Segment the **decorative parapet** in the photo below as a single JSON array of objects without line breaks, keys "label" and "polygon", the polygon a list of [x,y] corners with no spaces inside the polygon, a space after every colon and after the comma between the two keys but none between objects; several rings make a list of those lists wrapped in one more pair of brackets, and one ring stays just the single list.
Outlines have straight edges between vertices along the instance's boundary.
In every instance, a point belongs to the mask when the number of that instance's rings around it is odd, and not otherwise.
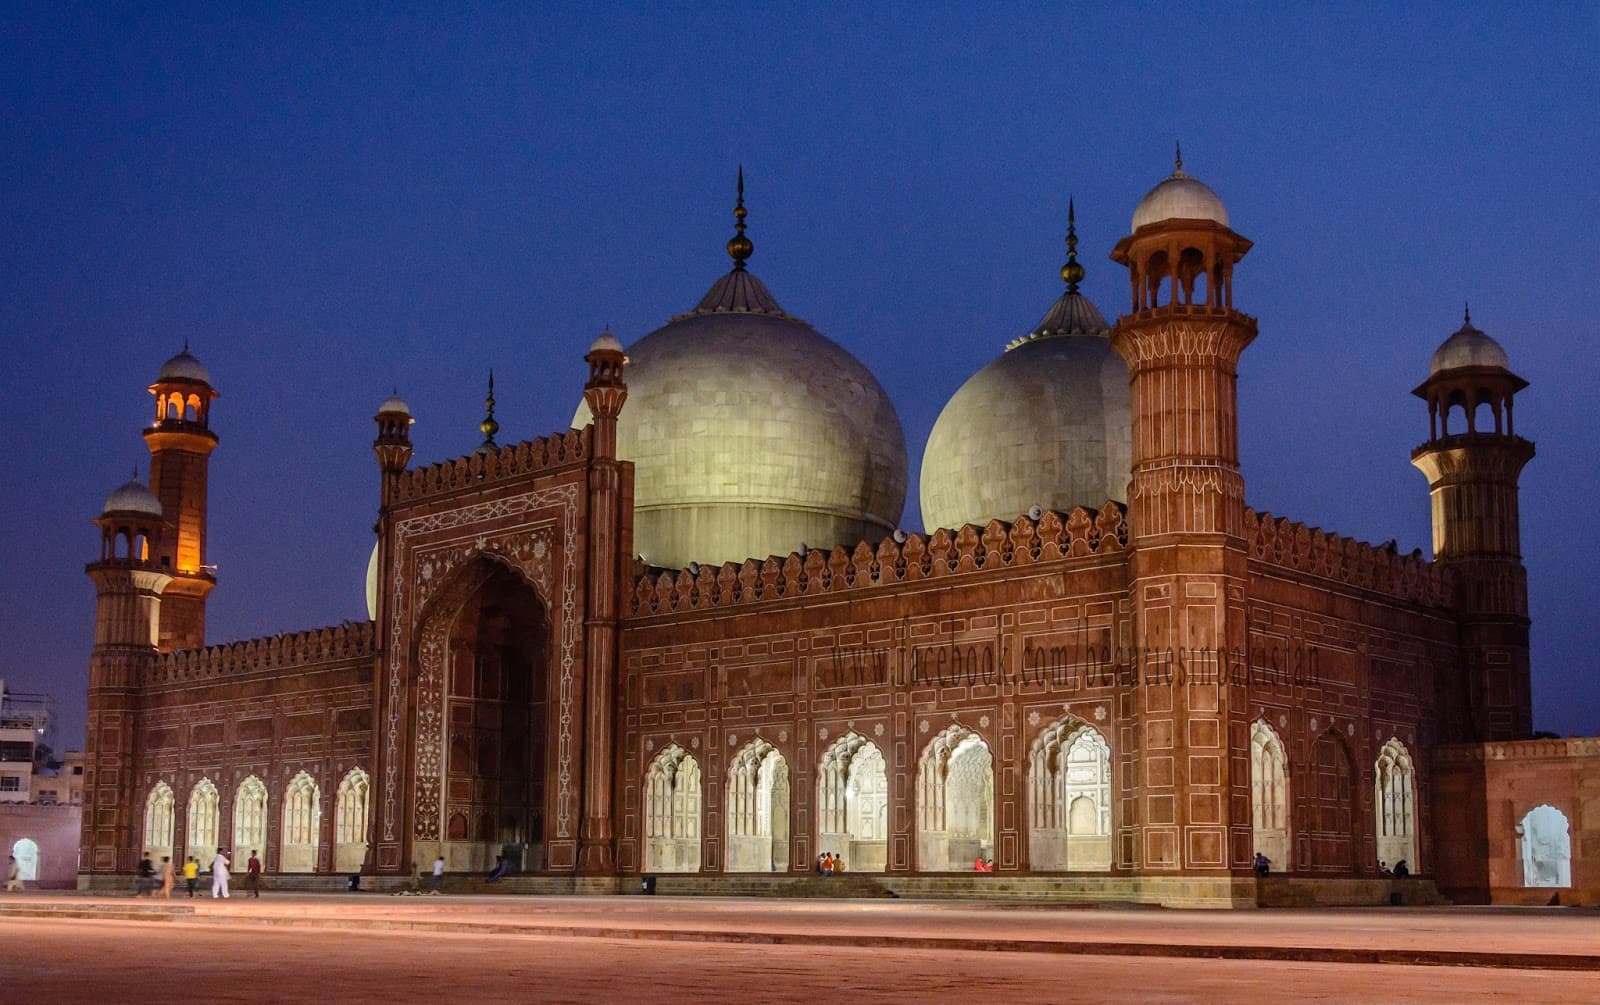
[{"label": "decorative parapet", "polygon": [[873,587],[1123,551],[1128,547],[1129,527],[1123,505],[1109,500],[1097,510],[1079,507],[1066,514],[1046,510],[1037,520],[1023,514],[1010,523],[995,520],[982,527],[968,524],[956,531],[941,528],[930,535],[911,534],[902,543],[888,536],[875,546],[863,540],[852,549],[837,545],[831,552],[816,550],[736,563],[676,570],[645,569],[639,574],[625,608],[629,615],[644,617],[676,611],[714,608]]},{"label": "decorative parapet", "polygon": [[1481,763],[1489,761],[1563,759],[1579,757],[1600,757],[1600,737],[1569,737],[1565,738],[1546,738],[1471,744],[1456,744],[1438,747],[1434,752],[1435,763]]},{"label": "decorative parapet", "polygon": [[179,650],[160,655],[152,661],[142,682],[146,685],[162,685],[273,671],[371,656],[375,647],[375,622],[366,621],[211,646],[201,649]]},{"label": "decorative parapet", "polygon": [[1245,508],[1245,533],[1251,559],[1433,607],[1448,606],[1451,596],[1451,580],[1441,568],[1417,554],[1401,556],[1393,548],[1376,546],[1279,517]]},{"label": "decorative parapet", "polygon": [[492,450],[487,450],[398,473],[393,501],[403,502],[466,488],[474,488],[580,462],[589,456],[592,427],[586,426]]}]

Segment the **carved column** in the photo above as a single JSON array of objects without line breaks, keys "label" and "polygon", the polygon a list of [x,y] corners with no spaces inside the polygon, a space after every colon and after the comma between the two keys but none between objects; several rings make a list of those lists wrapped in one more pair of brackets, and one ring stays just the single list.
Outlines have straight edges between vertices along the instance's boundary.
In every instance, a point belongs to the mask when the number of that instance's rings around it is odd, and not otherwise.
[{"label": "carved column", "polygon": [[628,392],[622,375],[626,360],[619,342],[608,332],[597,338],[585,358],[591,369],[584,396],[594,418],[588,475],[584,671],[585,680],[582,809],[578,869],[585,874],[614,874],[616,866],[613,829],[613,786],[616,733],[616,677],[618,670],[619,583],[621,572],[621,474],[616,456],[617,420]]}]

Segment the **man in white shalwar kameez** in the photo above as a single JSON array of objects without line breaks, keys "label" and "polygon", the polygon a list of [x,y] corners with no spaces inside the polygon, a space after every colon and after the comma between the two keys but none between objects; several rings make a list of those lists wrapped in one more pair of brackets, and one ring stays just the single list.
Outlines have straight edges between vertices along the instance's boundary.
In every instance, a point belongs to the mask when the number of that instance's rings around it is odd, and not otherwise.
[{"label": "man in white shalwar kameez", "polygon": [[226,899],[230,897],[229,888],[230,873],[229,868],[230,863],[223,850],[219,849],[212,862],[213,881],[212,888],[212,899],[219,897]]}]

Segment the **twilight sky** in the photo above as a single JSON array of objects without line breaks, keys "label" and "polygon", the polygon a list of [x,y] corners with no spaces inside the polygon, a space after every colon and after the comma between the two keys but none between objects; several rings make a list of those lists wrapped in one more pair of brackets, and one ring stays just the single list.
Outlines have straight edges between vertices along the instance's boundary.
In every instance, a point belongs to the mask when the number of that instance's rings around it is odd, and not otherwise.
[{"label": "twilight sky", "polygon": [[378,495],[371,414],[394,386],[413,406],[418,463],[465,453],[478,443],[485,371],[494,366],[503,444],[564,428],[580,395],[583,350],[606,323],[630,343],[692,305],[725,267],[735,165],[746,165],[754,270],[785,306],[861,357],[891,394],[905,428],[913,470],[903,525],[920,528],[915,486],[923,445],[941,406],[963,381],[1034,324],[1059,292],[1067,196],[1076,196],[1086,291],[1110,318],[1126,310],[1126,274],[1106,259],[1141,195],[1170,171],[1173,139],[1182,139],[1186,169],[1216,189],[1255,248],[1236,273],[1236,305],[1259,318],[1261,335],[1240,363],[1241,448],[1251,505],[1402,550],[1430,546],[1427,485],[1407,457],[1427,433],[1426,407],[1409,393],[1470,299],[1475,324],[1500,340],[1531,387],[1517,399],[1517,425],[1539,448],[1521,481],[1523,549],[1530,574],[1536,728],[1600,734],[1599,516],[1600,324],[1592,304],[1600,253],[1600,5],[1320,5],[1312,13],[1204,5],[1083,5],[1033,16],[977,17],[964,5],[844,5],[830,12],[741,3],[595,13],[583,5],[437,5],[433,14],[375,8],[336,18],[314,3],[226,18],[210,9],[63,11],[58,3],[0,10],[0,321],[3,460],[0,674],[13,689],[52,691],[59,705],[57,748],[80,745],[95,594],[81,567],[98,553],[92,517],[147,453],[139,434],[154,410],[144,386],[187,339],[216,384],[208,560],[220,566],[207,629],[213,643],[365,618],[362,582]]}]

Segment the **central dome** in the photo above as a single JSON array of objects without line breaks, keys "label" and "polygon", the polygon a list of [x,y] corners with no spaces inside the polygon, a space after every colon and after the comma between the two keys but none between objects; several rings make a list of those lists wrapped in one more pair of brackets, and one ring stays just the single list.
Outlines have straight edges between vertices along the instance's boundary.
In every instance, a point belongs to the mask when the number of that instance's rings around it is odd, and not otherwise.
[{"label": "central dome", "polygon": [[[883,388],[860,361],[805,322],[784,312],[762,282],[743,268],[751,246],[729,242],[737,267],[714,283],[699,305],[628,347],[627,398],[618,423],[618,454],[635,463],[635,550],[652,566],[681,567],[787,554],[803,544],[816,548],[880,539],[895,530],[902,514],[907,480],[906,452],[901,424]],[[574,426],[592,421],[587,405],[579,406]]]}]

